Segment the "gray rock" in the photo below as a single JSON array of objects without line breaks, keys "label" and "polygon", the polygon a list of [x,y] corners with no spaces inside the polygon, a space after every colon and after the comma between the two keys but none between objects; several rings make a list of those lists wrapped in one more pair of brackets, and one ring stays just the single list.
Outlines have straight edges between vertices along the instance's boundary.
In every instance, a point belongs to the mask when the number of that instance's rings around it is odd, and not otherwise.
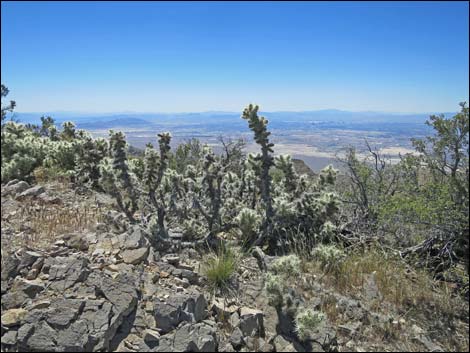
[{"label": "gray rock", "polygon": [[239,328],[235,328],[230,337],[230,342],[235,350],[240,350],[245,343],[242,332]]},{"label": "gray rock", "polygon": [[190,270],[185,269],[181,269],[181,276],[183,279],[187,279],[191,284],[197,284],[198,282],[199,277],[198,274]]},{"label": "gray rock", "polygon": [[174,335],[173,347],[172,351],[179,352],[186,352],[190,351],[195,352],[215,352],[217,347],[216,330],[211,326],[204,323],[199,323],[194,325],[190,324],[187,324],[177,329]]},{"label": "gray rock", "polygon": [[232,327],[238,327],[240,324],[240,317],[238,313],[239,312],[234,312],[230,317],[229,322]]},{"label": "gray rock", "polygon": [[129,276],[124,274],[117,277],[114,280],[108,277],[93,272],[87,280],[87,286],[94,286],[96,290],[103,294],[105,298],[109,300],[115,307],[120,315],[127,316],[136,307],[137,301],[137,293],[134,286],[132,286],[132,281],[129,281]]},{"label": "gray rock", "polygon": [[242,307],[240,310],[240,323],[239,327],[245,336],[264,335],[263,317],[263,313],[259,310]]},{"label": "gray rock", "polygon": [[138,264],[146,259],[148,254],[149,248],[147,247],[137,249],[133,250],[126,250],[120,253],[122,258],[125,263],[132,264]]},{"label": "gray rock", "polygon": [[[212,311],[219,321],[225,321],[231,318],[232,314],[237,313],[238,309],[239,309],[238,306],[234,305],[228,305],[223,302],[223,299],[215,299],[212,303],[211,311]],[[234,326],[234,327],[239,325],[238,324]]]},{"label": "gray rock", "polygon": [[149,243],[147,239],[144,235],[142,229],[137,226],[135,226],[127,233],[123,233],[123,235],[122,248],[130,250],[137,249],[144,247],[148,247]]},{"label": "gray rock", "polygon": [[144,342],[150,346],[154,346],[155,345],[159,342],[160,338],[160,333],[157,331],[150,329],[146,329],[145,331],[144,329],[143,336]]},{"label": "gray rock", "polygon": [[172,265],[176,266],[178,265],[180,261],[180,257],[175,255],[170,254],[163,256],[162,260]]},{"label": "gray rock", "polygon": [[46,313],[46,321],[52,328],[59,329],[67,327],[72,321],[76,320],[83,310],[85,304],[85,300],[71,299],[68,300],[64,299],[55,300],[50,308]]},{"label": "gray rock", "polygon": [[13,278],[17,275],[20,262],[14,255],[6,256],[2,256],[1,276],[1,280],[4,281],[9,280],[7,279]]},{"label": "gray rock", "polygon": [[57,337],[57,345],[61,352],[62,351],[71,352],[88,351],[92,348],[90,345],[91,337],[89,334],[87,323],[85,320],[79,320],[74,322],[64,330],[61,330]]},{"label": "gray rock", "polygon": [[165,303],[157,299],[154,303],[154,317],[158,328],[162,330],[162,332],[167,332],[176,327],[181,322],[185,321],[194,322],[198,322],[204,319],[207,315],[206,311],[207,303],[203,294],[199,293],[187,293],[183,294],[179,294],[170,296]]},{"label": "gray rock", "polygon": [[17,331],[15,330],[9,330],[11,331],[7,331],[1,338],[1,344],[4,345],[15,345],[17,341]]},{"label": "gray rock", "polygon": [[88,250],[89,246],[87,239],[85,234],[81,233],[79,233],[73,232],[75,233],[70,233],[63,235],[62,239],[64,240],[65,244],[67,247],[81,251],[85,251]]},{"label": "gray rock", "polygon": [[30,197],[36,197],[41,194],[45,192],[45,188],[43,186],[37,185],[36,186],[29,188],[20,193],[16,198],[17,200],[21,200]]},{"label": "gray rock", "polygon": [[20,341],[20,330],[18,333],[18,339],[19,347],[25,348],[24,350],[49,352],[47,351],[56,351],[57,349],[56,345],[57,339],[57,332],[48,325],[45,321],[41,321],[34,326],[32,333],[28,336],[26,341]]},{"label": "gray rock", "polygon": [[276,352],[297,352],[297,351],[292,343],[286,340],[283,336],[279,335],[278,335],[274,338],[273,342]]},{"label": "gray rock", "polygon": [[29,267],[35,263],[39,258],[42,258],[42,254],[38,253],[39,252],[28,251],[24,251],[22,254],[20,263],[18,267],[18,270]]},{"label": "gray rock", "polygon": [[90,271],[87,267],[88,265],[88,261],[85,257],[70,256],[68,257],[47,258],[44,263],[42,272],[49,274],[49,281],[53,282],[49,285],[51,289],[61,292],[71,287],[76,283],[85,281]]},{"label": "gray rock", "polygon": [[21,306],[29,299],[33,299],[39,292],[43,291],[45,287],[42,281],[38,280],[27,280],[20,278],[14,282],[12,287],[6,294],[2,296],[2,305],[5,309],[9,309]]},{"label": "gray rock", "polygon": [[21,193],[26,190],[30,187],[28,183],[24,181],[23,181],[14,180],[10,182],[3,188],[2,193],[3,196],[11,195],[15,195],[16,194]]}]

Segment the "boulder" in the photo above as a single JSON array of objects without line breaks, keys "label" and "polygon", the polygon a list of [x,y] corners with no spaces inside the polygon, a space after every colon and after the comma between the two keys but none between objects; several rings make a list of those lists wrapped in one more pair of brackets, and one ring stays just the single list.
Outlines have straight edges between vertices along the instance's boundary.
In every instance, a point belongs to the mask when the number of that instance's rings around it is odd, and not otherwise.
[{"label": "boulder", "polygon": [[177,352],[215,352],[217,347],[216,332],[215,328],[205,323],[199,323],[194,325],[190,324],[187,324],[177,329],[174,336],[172,351]]},{"label": "boulder", "polygon": [[70,248],[81,251],[87,251],[89,247],[89,245],[85,235],[83,233],[79,233],[73,232],[74,233],[69,233],[62,236],[63,241],[64,239],[65,245],[69,248]]},{"label": "boulder", "polygon": [[120,253],[121,256],[124,262],[128,264],[138,264],[146,259],[148,254],[149,248],[147,247],[142,247],[144,248],[140,248],[133,250],[125,250]]},{"label": "boulder", "polygon": [[243,333],[239,328],[235,328],[230,337],[230,342],[235,350],[240,350],[245,343],[243,335]]},{"label": "boulder", "polygon": [[43,282],[39,280],[28,280],[20,278],[21,279],[16,280],[13,285],[7,293],[2,296],[2,305],[5,309],[9,309],[18,307],[22,305],[27,301],[34,298],[37,294],[45,289]]},{"label": "boulder", "polygon": [[26,198],[32,197],[36,197],[45,192],[45,188],[44,187],[40,185],[36,185],[36,186],[29,188],[20,193],[16,198],[18,200],[22,200]]},{"label": "boulder", "polygon": [[167,298],[165,302],[163,302],[158,299],[154,302],[154,316],[157,327],[163,332],[169,332],[179,324],[184,321],[193,322],[198,322],[202,320],[206,317],[206,312],[207,302],[203,294],[197,292],[193,293],[178,293]]},{"label": "boulder", "polygon": [[240,322],[239,326],[245,337],[246,336],[260,335],[262,336],[264,335],[263,316],[264,316],[262,312],[258,310],[245,307],[240,308]]},{"label": "boulder", "polygon": [[71,287],[77,283],[85,281],[90,271],[88,268],[88,259],[80,256],[72,255],[73,256],[63,257],[47,258],[44,263],[42,270],[42,272],[49,275],[49,281],[51,281],[50,288],[57,291],[63,291]]},{"label": "boulder", "polygon": [[3,281],[5,281],[11,278],[13,278],[17,275],[20,262],[20,260],[16,258],[13,254],[8,256],[4,256],[2,253],[1,279]]},{"label": "boulder", "polygon": [[5,345],[7,345],[11,346],[16,345],[17,339],[17,331],[13,330],[9,330],[11,331],[7,331],[1,338],[1,342],[2,346]]},{"label": "boulder", "polygon": [[1,324],[6,327],[10,327],[17,326],[21,324],[28,311],[24,309],[20,308],[16,309],[12,309],[4,311],[1,316]]},{"label": "boulder", "polygon": [[27,268],[34,264],[40,257],[41,259],[43,255],[40,253],[32,251],[24,251],[21,256],[20,265],[19,263],[18,270],[22,270],[23,268]]},{"label": "boulder", "polygon": [[21,193],[26,190],[30,187],[28,183],[24,181],[23,181],[14,180],[10,182],[3,188],[2,193],[3,196],[11,195],[15,195],[16,194]]}]

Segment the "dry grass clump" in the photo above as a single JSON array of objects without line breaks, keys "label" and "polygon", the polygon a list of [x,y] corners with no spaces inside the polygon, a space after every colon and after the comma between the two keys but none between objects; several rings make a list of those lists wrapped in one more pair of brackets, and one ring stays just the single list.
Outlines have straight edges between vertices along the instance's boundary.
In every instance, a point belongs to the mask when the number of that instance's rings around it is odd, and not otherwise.
[{"label": "dry grass clump", "polygon": [[63,234],[73,232],[85,232],[93,229],[96,224],[103,221],[104,209],[85,201],[78,201],[73,206],[56,204],[46,204],[35,201],[28,200],[21,203],[15,214],[9,217],[8,221],[10,228],[14,229],[14,234],[8,239],[2,235],[2,248],[3,246],[13,249],[20,247],[27,247],[39,249],[43,249],[48,247],[52,244]]},{"label": "dry grass clump", "polygon": [[204,273],[208,280],[210,287],[215,290],[219,290],[223,291],[228,289],[230,285],[230,281],[235,273],[238,260],[234,250],[230,248],[221,247],[217,252],[213,252],[204,263],[203,266]]}]

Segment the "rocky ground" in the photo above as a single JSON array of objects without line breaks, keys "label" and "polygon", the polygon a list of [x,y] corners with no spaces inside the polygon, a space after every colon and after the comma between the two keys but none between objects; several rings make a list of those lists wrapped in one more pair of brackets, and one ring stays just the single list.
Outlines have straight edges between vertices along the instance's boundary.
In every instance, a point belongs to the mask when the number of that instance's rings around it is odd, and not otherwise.
[{"label": "rocky ground", "polygon": [[[386,351],[409,350],[444,351],[446,347],[438,323],[403,319],[401,314],[382,298],[372,275],[366,278],[360,295],[355,297],[344,296],[318,280],[315,274],[305,275],[296,294],[305,306],[327,311],[328,319],[307,342],[300,342],[293,333],[293,324],[269,304],[263,289],[263,274],[256,259],[248,254],[240,261],[231,291],[222,296],[209,289],[202,266],[205,253],[196,249],[192,243],[184,242],[180,233],[172,231],[168,242],[151,246],[150,236],[139,226],[128,226],[122,216],[110,210],[112,201],[104,195],[84,190],[73,190],[61,184],[49,184],[33,187],[23,182],[12,182],[2,187],[1,351],[155,351],[262,351]],[[469,340],[459,334],[468,330],[468,318],[450,327],[441,323],[458,340]],[[265,257],[268,267],[273,259]],[[457,325],[466,325],[462,331]]]}]

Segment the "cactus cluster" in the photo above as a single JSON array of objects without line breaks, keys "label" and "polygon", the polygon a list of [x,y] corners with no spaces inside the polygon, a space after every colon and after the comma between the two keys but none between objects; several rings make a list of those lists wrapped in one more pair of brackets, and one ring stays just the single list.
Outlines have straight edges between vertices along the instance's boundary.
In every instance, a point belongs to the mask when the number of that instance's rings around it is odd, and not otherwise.
[{"label": "cactus cluster", "polygon": [[331,241],[336,234],[335,219],[339,203],[332,189],[336,173],[331,167],[326,168],[317,180],[311,180],[304,175],[298,175],[290,156],[282,155],[274,157],[274,144],[269,140],[268,121],[263,117],[258,116],[258,106],[249,105],[243,112],[242,118],[246,120],[260,149],[260,153],[243,154],[244,141],[222,141],[225,152],[221,155],[215,154],[210,147],[194,139],[179,146],[173,154],[170,145],[172,136],[168,133],[157,134],[158,148],[149,143],[142,157],[130,156],[125,135],[121,132],[110,131],[109,139],[93,138],[83,130],[77,129],[73,123],[65,122],[60,129],[55,127],[53,119],[49,117],[42,117],[40,126],[26,126],[12,122],[6,123],[2,128],[2,182],[15,178],[34,178],[34,168],[41,167],[50,171],[55,170],[68,176],[76,184],[86,185],[104,190],[115,199],[118,210],[124,214],[131,223],[141,222],[151,228],[153,234],[165,237],[169,226],[179,228],[188,239],[205,239],[230,230],[232,234],[239,234],[239,241],[249,248],[255,245],[267,246],[269,251],[275,252],[284,238],[291,237],[294,229],[306,235],[312,242]]}]

